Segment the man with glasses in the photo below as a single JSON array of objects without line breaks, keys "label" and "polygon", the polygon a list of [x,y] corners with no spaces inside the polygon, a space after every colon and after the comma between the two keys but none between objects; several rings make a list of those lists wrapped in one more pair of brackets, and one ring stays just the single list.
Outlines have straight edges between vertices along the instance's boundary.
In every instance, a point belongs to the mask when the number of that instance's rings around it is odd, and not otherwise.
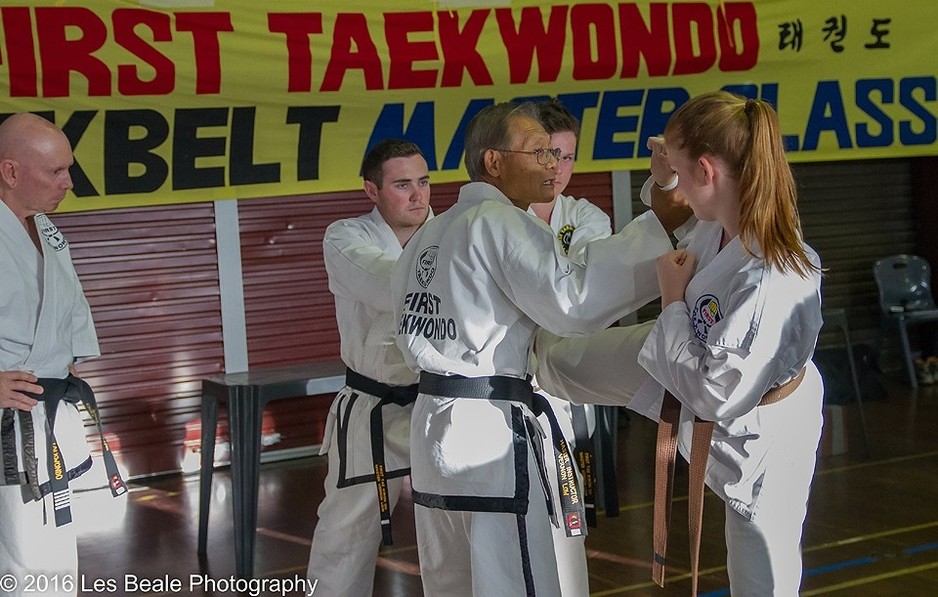
[{"label": "man with glasses", "polygon": [[426,596],[561,595],[551,537],[549,512],[566,521],[582,520],[582,501],[558,504],[548,498],[543,459],[559,455],[569,475],[569,450],[558,440],[555,454],[544,454],[535,412],[544,406],[534,400],[530,379],[533,336],[539,326],[561,335],[596,332],[658,296],[654,259],[672,248],[668,233],[687,218],[686,208],[669,203],[667,195],[657,195],[653,212],[639,217],[620,233],[592,243],[581,265],[568,259],[548,226],[525,213],[530,204],[552,202],[559,148],[552,148],[535,104],[501,103],[482,109],[467,127],[465,164],[472,182],[462,187],[456,205],[423,226],[403,250],[391,287],[400,306],[398,344],[409,367],[422,372],[412,420],[411,443],[412,484],[422,581]]}]

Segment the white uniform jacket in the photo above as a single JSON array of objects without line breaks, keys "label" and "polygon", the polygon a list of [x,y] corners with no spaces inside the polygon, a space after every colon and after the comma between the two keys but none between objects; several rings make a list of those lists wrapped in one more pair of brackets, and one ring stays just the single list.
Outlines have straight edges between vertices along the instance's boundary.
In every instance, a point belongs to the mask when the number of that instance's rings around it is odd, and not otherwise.
[{"label": "white uniform jacket", "polygon": [[[611,232],[611,223],[607,214],[602,210],[585,199],[576,199],[571,196],[560,194],[556,199],[551,215],[550,227],[563,247],[565,255],[570,259],[578,263],[583,263],[583,255],[588,242],[610,236]],[[533,210],[529,208],[528,212],[534,215]]]},{"label": "white uniform jacket", "polygon": [[[404,249],[392,286],[401,306],[398,343],[410,368],[443,375],[527,377],[534,333],[539,326],[561,335],[594,333],[653,299],[658,293],[654,259],[672,247],[667,235],[652,212],[639,217],[618,234],[589,244],[584,255],[585,267],[567,260],[548,225],[517,208],[493,185],[476,182],[462,186],[456,205],[423,226]],[[442,497],[435,505],[448,508],[445,496],[523,497],[526,508],[527,491],[515,485],[528,480],[517,475],[516,451],[528,435],[524,419],[532,419],[530,411],[519,412],[519,404],[505,401],[449,398],[420,394],[415,405],[412,429],[412,481],[415,492]],[[486,509],[471,504],[453,509]]]},{"label": "white uniform jacket", "polygon": [[[589,242],[611,236],[611,220],[604,211],[585,199],[576,199],[571,196],[560,194],[555,201],[549,224],[569,260],[582,264],[586,247]],[[545,396],[557,412],[564,411],[568,416],[572,415],[570,401],[554,397],[541,389],[539,393]],[[573,441],[569,418],[561,422],[567,441]],[[561,394],[576,402],[576,396]],[[594,422],[591,412],[589,417],[591,430]],[[531,208],[527,211],[533,216],[537,217]]]},{"label": "white uniform jacket", "polygon": [[[391,300],[390,283],[392,271],[402,249],[397,237],[375,207],[369,214],[334,222],[326,230],[323,243],[323,254],[331,291],[334,295],[336,316],[340,335],[341,358],[349,368],[362,375],[391,386],[405,386],[417,383],[418,375],[408,368],[395,341],[396,331],[396,306]],[[341,468],[338,487],[374,480],[373,457],[371,450],[370,423],[371,411],[380,402],[378,398],[346,387],[337,396],[329,413],[322,450],[328,450],[332,433],[338,433]],[[410,408],[384,407],[385,457],[387,477],[407,475],[409,467],[409,440]]]},{"label": "white uniform jacket", "polygon": [[[625,406],[649,377],[647,373],[638,363],[637,356],[654,321],[634,325],[614,327],[587,337],[570,337],[562,338],[543,330],[537,333],[538,372],[536,377],[542,388],[556,395],[570,397],[573,403],[582,403]],[[697,221],[696,217],[690,217],[687,222],[675,230],[675,237],[683,240],[693,229]],[[645,205],[651,206],[651,190],[655,179],[649,176],[641,191],[641,198]]]},{"label": "white uniform jacket", "polygon": [[[0,370],[30,371],[39,378],[66,378],[69,373],[68,367],[78,360],[98,356],[100,352],[90,309],[71,261],[68,243],[45,214],[37,214],[34,219],[41,239],[42,256],[37,250],[26,230],[5,203],[0,202],[0,292],[0,311],[3,323],[0,333]],[[31,416],[34,436],[35,456],[38,462],[38,484],[48,482],[45,404],[41,402],[28,413],[11,409],[0,409],[0,450],[3,466],[0,484],[19,484],[27,481],[24,465],[22,416]],[[74,405],[61,402],[55,420],[55,435],[64,458],[69,479],[74,478],[91,468],[91,461],[80,414]]]},{"label": "white uniform jacket", "polygon": [[[800,433],[818,437],[822,391],[820,378],[811,360],[821,325],[820,274],[814,273],[805,278],[768,267],[763,259],[749,255],[738,236],[720,250],[722,227],[717,222],[698,222],[688,240],[687,250],[697,257],[696,273],[687,287],[684,302],[674,302],[662,311],[639,354],[639,363],[653,376],[634,397],[628,407],[657,421],[665,388],[669,389],[683,404],[679,437],[681,453],[688,459],[693,416],[715,422],[706,477],[707,485],[735,510],[748,518],[754,518],[770,449],[783,449],[786,442],[797,441]],[[809,371],[794,394],[774,405],[756,407],[767,391],[796,377],[804,366]],[[805,247],[814,264],[820,263],[811,247]]]}]

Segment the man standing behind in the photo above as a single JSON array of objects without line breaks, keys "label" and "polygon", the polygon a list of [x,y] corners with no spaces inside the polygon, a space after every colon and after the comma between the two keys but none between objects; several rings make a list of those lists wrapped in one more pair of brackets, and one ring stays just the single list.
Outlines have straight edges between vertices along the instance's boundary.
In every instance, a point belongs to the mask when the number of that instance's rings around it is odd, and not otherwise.
[{"label": "man standing behind", "polygon": [[411,142],[391,139],[380,142],[366,155],[362,165],[365,193],[376,205],[369,214],[332,223],[325,232],[323,249],[330,290],[334,294],[342,357],[348,368],[345,388],[339,392],[329,412],[323,445],[329,456],[324,499],[319,507],[307,573],[323,595],[366,596],[372,595],[376,558],[383,537],[390,544],[390,518],[398,500],[405,476],[410,473],[409,446],[410,419],[416,392],[417,375],[407,367],[395,342],[397,328],[396,305],[391,302],[390,276],[403,247],[432,214],[429,205],[430,191],[428,165],[419,147]]},{"label": "man standing behind", "polygon": [[[554,169],[554,190],[556,197],[552,202],[531,204],[528,211],[550,226],[568,258],[579,263],[583,263],[583,252],[590,241],[611,236],[611,222],[605,212],[585,199],[579,199],[563,194],[571,179],[575,163],[580,122],[557,100],[538,103],[540,118],[545,129],[550,135],[551,146],[561,150]],[[577,479],[579,494],[585,496],[583,483],[595,483],[595,475],[589,426],[594,423],[594,406],[574,404],[537,388],[538,393],[545,397],[559,424],[568,445],[575,448],[574,459],[579,467],[589,467],[588,472],[578,468],[580,474]],[[567,523],[552,528],[555,555],[562,594],[566,597],[580,596],[589,594],[588,568],[585,547],[586,521],[577,521],[581,526],[567,530]],[[560,500],[560,491],[555,462],[550,457],[546,461],[547,477],[555,500]],[[545,439],[545,449],[549,455],[554,448],[550,434]],[[545,414],[538,417],[543,426],[548,420]],[[594,516],[596,511],[587,512],[587,517]],[[586,508],[593,508],[594,504],[588,501]]]},{"label": "man standing behind", "polygon": [[602,210],[585,199],[578,199],[563,194],[571,179],[575,164],[580,123],[558,100],[537,103],[542,124],[550,136],[551,146],[560,150],[554,169],[554,190],[556,197],[551,202],[530,204],[529,211],[548,224],[555,233],[567,256],[580,263],[586,245],[591,241],[610,236],[612,231],[609,217]]},{"label": "man standing behind", "polygon": [[[406,247],[391,285],[402,310],[397,341],[411,369],[420,370],[420,391],[414,409],[411,446],[412,478],[419,555],[424,593],[428,596],[561,595],[550,530],[539,426],[532,411],[533,391],[528,379],[534,334],[540,326],[560,335],[596,332],[658,295],[654,259],[672,248],[667,232],[654,214],[669,222],[667,203],[657,200],[652,213],[642,215],[617,234],[591,243],[583,266],[566,259],[548,226],[527,214],[529,205],[554,200],[555,165],[560,152],[551,146],[535,104],[502,103],[483,108],[471,121],[466,131],[465,164],[472,182],[462,187],[456,205],[424,226]],[[686,216],[666,227],[673,230]]]},{"label": "man standing behind", "polygon": [[68,481],[86,472],[92,466],[83,423],[75,402],[80,398],[71,390],[85,383],[70,375],[77,360],[100,355],[90,308],[72,264],[67,241],[44,213],[54,211],[72,186],[69,170],[74,158],[65,133],[48,121],[31,113],[12,114],[0,126],[0,279],[0,301],[3,323],[0,333],[0,481],[0,576],[12,575],[16,588],[10,593],[21,596],[28,574],[59,577],[50,594],[75,595],[77,584],[77,539],[71,521]]}]

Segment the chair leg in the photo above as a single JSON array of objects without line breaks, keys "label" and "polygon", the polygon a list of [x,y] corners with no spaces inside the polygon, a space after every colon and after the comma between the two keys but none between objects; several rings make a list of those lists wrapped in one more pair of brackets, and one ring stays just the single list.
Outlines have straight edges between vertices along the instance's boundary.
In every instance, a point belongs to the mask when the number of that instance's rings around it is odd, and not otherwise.
[{"label": "chair leg", "polygon": [[881,371],[883,370],[882,355],[883,347],[889,323],[887,321],[884,315],[880,314],[880,324],[875,344],[874,353],[877,367]]},{"label": "chair leg", "polygon": [[871,451],[867,428],[861,389],[850,337],[846,321],[841,323],[841,328],[845,341],[845,345],[853,384],[857,402],[857,406],[863,438],[866,457],[870,455]]},{"label": "chair leg", "polygon": [[907,329],[904,321],[898,321],[900,340],[902,347],[903,353],[910,385],[914,390],[918,388],[917,378],[910,346]]}]

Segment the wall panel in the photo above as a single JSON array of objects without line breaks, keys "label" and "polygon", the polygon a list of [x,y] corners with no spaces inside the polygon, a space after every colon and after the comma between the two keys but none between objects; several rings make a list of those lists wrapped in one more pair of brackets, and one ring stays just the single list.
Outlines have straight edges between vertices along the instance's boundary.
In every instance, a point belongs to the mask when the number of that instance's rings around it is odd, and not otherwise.
[{"label": "wall panel", "polygon": [[[209,203],[53,215],[53,219],[69,240],[73,259],[94,315],[102,356],[79,366],[81,373],[95,389],[108,439],[127,475],[134,476],[180,469],[187,427],[198,421],[200,380],[224,371],[213,207]],[[88,436],[97,442],[95,433]]]}]

